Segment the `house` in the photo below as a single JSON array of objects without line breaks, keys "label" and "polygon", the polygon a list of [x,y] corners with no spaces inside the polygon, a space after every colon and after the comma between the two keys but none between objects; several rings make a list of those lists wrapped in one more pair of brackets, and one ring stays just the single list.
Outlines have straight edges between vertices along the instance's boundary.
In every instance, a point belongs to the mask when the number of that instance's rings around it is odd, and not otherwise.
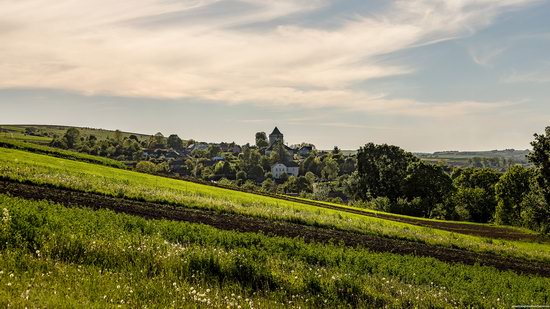
[{"label": "house", "polygon": [[273,178],[277,179],[281,178],[282,175],[286,173],[288,175],[298,176],[299,174],[299,165],[292,161],[286,164],[280,163],[278,163],[274,164],[271,168],[271,172],[273,176]]},{"label": "house", "polygon": [[301,147],[298,152],[300,156],[305,157],[309,156],[311,152],[315,149],[313,145],[306,145]]},{"label": "house", "polygon": [[170,149],[147,149],[142,152],[142,157],[145,159],[157,159],[161,158],[168,159],[176,159],[182,156],[181,154],[174,150]]}]

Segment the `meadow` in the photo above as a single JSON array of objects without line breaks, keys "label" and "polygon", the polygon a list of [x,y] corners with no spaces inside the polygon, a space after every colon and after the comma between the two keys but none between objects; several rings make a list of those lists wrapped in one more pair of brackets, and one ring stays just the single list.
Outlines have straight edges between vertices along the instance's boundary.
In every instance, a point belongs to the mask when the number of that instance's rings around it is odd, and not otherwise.
[{"label": "meadow", "polygon": [[124,170],[104,166],[52,157],[13,149],[0,148],[0,177],[16,181],[47,185],[88,192],[94,192],[111,196],[171,204],[190,208],[207,209],[219,212],[234,213],[274,220],[279,220],[315,226],[335,228],[391,238],[411,240],[432,245],[460,248],[478,252],[488,252],[525,259],[531,259],[546,262],[550,261],[550,246],[546,243],[536,243],[483,238],[390,221],[331,209],[326,209],[304,204],[194,183]]},{"label": "meadow", "polygon": [[16,149],[36,153],[67,159],[109,166],[123,169],[127,167],[124,163],[111,159],[77,152],[68,150],[65,150],[37,144],[17,139],[0,137],[0,147]]},{"label": "meadow", "polygon": [[299,307],[335,308],[340,307],[509,307],[515,304],[550,304],[550,278],[519,275],[509,271],[505,272],[486,267],[444,263],[434,259],[373,252],[334,245],[308,244],[300,240],[266,236],[259,234],[222,231],[203,225],[161,220],[149,220],[104,210],[95,211],[82,208],[70,208],[44,201],[29,201],[0,194],[0,307],[44,306],[55,307],[87,306],[104,307],[118,305],[133,307],[157,307],[178,306],[252,308]]}]

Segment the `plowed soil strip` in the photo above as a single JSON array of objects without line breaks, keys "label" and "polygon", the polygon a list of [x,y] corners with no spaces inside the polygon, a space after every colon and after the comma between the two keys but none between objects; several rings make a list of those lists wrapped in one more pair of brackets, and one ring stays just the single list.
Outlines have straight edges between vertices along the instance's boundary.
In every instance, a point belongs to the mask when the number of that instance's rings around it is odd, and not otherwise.
[{"label": "plowed soil strip", "polygon": [[154,219],[166,219],[206,224],[224,230],[232,230],[242,232],[259,232],[269,235],[303,239],[309,242],[332,243],[340,243],[348,246],[363,247],[375,252],[386,252],[419,256],[432,257],[445,262],[460,263],[471,265],[477,264],[487,266],[491,266],[501,270],[510,270],[521,273],[550,277],[550,263],[537,262],[505,257],[488,253],[478,253],[465,250],[436,246],[410,241],[393,239],[341,230],[309,226],[280,221],[276,221],[234,214],[220,213],[212,211],[191,209],[180,206],[175,206],[110,197],[102,195],[36,185],[18,183],[1,180],[0,185],[0,193],[8,194],[22,198],[40,200],[44,199],[69,206],[82,206],[94,209],[109,209],[119,212]]},{"label": "plowed soil strip", "polygon": [[[201,184],[218,187],[230,190],[243,192],[265,196],[305,204],[312,206],[324,208],[366,216],[421,226],[443,230],[463,234],[484,237],[511,240],[535,241],[550,242],[550,240],[537,234],[529,234],[512,228],[454,222],[446,222],[417,219],[410,217],[404,217],[387,213],[378,213],[365,211],[358,209],[352,209],[310,200],[305,200],[290,196],[279,195],[265,192],[258,192],[235,188],[208,182],[185,178],[184,180]],[[170,177],[169,178],[179,179],[181,178]]]}]

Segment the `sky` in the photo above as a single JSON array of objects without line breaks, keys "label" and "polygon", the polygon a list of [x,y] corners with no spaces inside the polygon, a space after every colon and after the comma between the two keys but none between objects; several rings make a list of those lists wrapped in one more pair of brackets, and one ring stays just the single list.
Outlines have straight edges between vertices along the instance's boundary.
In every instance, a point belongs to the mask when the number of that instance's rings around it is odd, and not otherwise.
[{"label": "sky", "polygon": [[210,142],[254,143],[255,132],[264,131],[268,134],[277,126],[289,144],[311,142],[321,149],[355,149],[369,142],[394,144],[411,151],[527,149],[535,134],[550,125],[550,0],[276,0],[94,0],[0,0],[0,124],[56,124],[112,129],[149,134],[160,132]]}]

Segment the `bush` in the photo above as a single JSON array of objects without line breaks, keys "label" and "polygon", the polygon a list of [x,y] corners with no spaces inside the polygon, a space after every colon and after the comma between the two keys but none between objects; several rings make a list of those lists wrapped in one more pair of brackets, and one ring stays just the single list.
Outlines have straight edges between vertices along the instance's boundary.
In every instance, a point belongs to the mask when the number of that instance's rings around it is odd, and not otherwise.
[{"label": "bush", "polygon": [[157,165],[152,162],[146,161],[141,161],[137,163],[136,168],[137,171],[145,173],[153,174],[157,172]]}]

